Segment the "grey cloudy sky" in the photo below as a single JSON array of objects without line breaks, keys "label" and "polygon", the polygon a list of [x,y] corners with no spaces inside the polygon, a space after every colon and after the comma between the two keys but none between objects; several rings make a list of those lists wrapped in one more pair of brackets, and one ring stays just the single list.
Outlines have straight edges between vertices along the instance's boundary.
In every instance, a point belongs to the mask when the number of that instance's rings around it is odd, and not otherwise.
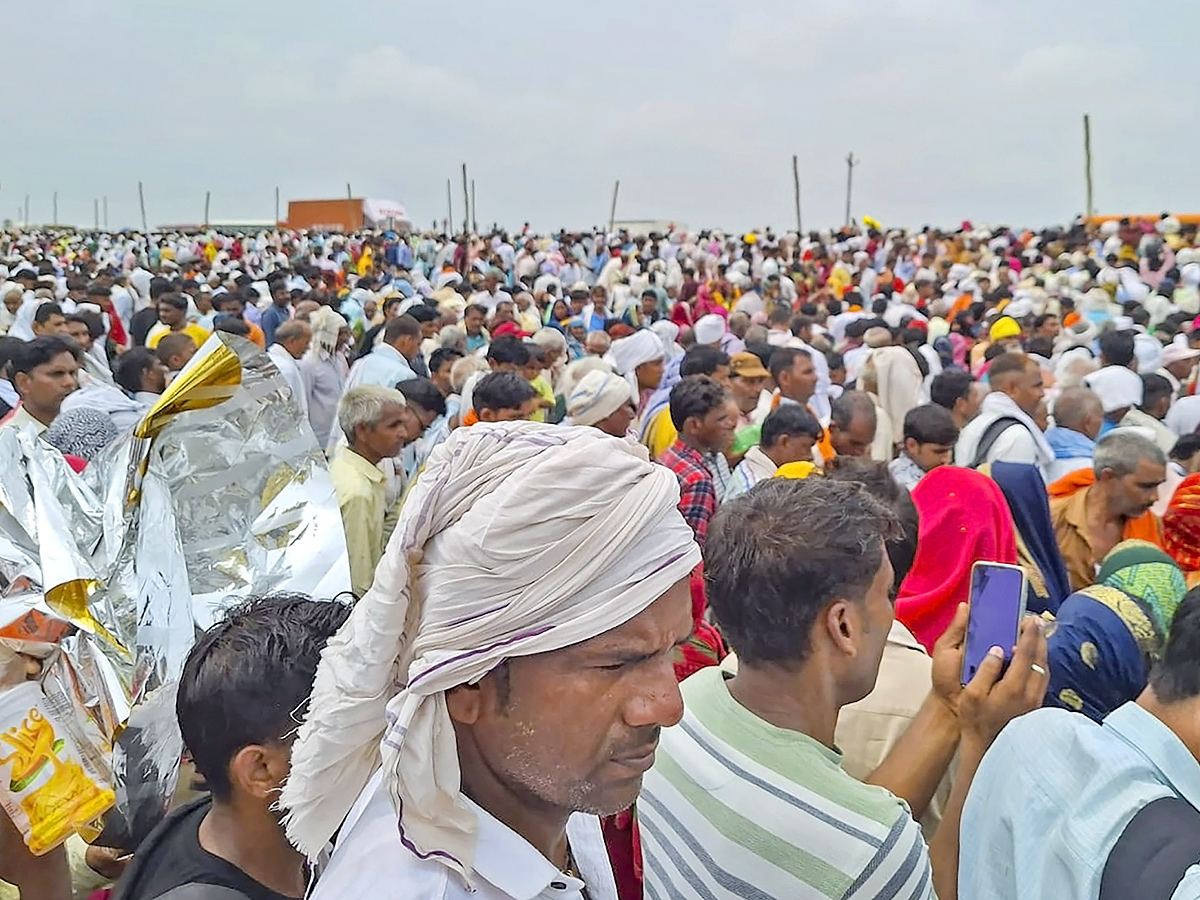
[{"label": "grey cloudy sky", "polygon": [[12,217],[29,193],[33,221],[50,221],[52,192],[59,191],[59,221],[91,223],[93,197],[108,195],[111,227],[138,224],[136,181],[145,181],[150,223],[199,221],[210,189],[213,219],[270,219],[277,185],[284,199],[342,196],[349,181],[356,195],[400,200],[420,226],[445,216],[445,180],[455,179],[455,217],[461,217],[461,162],[477,181],[479,220],[545,228],[586,226],[606,220],[614,178],[622,179],[618,218],[658,218],[731,229],[794,224],[790,155],[799,154],[806,226],[838,224],[843,214],[846,152],[857,153],[854,211],[896,224],[1002,222],[1037,225],[1066,221],[1084,208],[1081,114],[1093,115],[1097,208],[1110,212],[1200,211],[1200,180],[1195,159],[1200,88],[1191,64],[1200,5],[1185,2],[908,0],[777,0],[736,4],[711,0],[550,0],[415,2],[408,0],[290,1],[60,0],[50,6],[19,0],[4,15],[8,121],[0,132],[0,219]]}]

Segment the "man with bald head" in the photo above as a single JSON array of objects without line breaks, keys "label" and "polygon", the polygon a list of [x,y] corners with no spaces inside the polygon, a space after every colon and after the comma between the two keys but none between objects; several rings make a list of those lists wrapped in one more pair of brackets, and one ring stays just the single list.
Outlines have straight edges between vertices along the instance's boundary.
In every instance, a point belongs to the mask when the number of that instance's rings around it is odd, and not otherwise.
[{"label": "man with bald head", "polygon": [[834,401],[828,428],[828,442],[837,456],[869,457],[877,429],[877,413],[872,397],[864,391],[848,391]]},{"label": "man with bald head", "polygon": [[304,356],[312,342],[312,328],[308,322],[292,319],[280,324],[275,330],[274,342],[267,351],[269,356],[291,389],[292,396],[305,418],[308,413],[307,395],[297,361]]},{"label": "man with bald head", "polygon": [[1046,468],[1047,482],[1051,483],[1077,470],[1091,468],[1097,439],[1104,421],[1103,405],[1098,395],[1087,387],[1071,387],[1063,390],[1054,405],[1053,414],[1054,426],[1046,431],[1046,440],[1054,451],[1055,459]]}]

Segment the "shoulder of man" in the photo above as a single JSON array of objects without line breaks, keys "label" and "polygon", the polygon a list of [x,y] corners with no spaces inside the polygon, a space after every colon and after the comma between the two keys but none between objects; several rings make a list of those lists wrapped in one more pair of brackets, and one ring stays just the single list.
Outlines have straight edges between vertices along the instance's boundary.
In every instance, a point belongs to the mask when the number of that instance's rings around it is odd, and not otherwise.
[{"label": "shoulder of man", "polygon": [[1188,870],[1200,863],[1200,811],[1182,798],[1171,796],[1151,801],[1134,815],[1109,853],[1102,875],[1099,900],[1136,897],[1140,900],[1171,900]]}]

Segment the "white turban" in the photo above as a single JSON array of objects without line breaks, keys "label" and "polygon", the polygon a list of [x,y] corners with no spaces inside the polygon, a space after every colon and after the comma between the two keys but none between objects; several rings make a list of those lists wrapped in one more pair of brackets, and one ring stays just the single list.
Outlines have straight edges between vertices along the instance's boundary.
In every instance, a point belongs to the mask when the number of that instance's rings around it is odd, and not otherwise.
[{"label": "white turban", "polygon": [[1143,384],[1140,376],[1128,368],[1117,366],[1106,366],[1084,378],[1084,385],[1092,390],[1100,397],[1104,412],[1109,413],[1121,409],[1140,405],[1143,398]]},{"label": "white turban", "polygon": [[697,345],[712,345],[718,343],[726,332],[726,323],[724,318],[716,314],[709,314],[700,318],[694,325],[694,334]]},{"label": "white turban", "polygon": [[600,371],[591,371],[581,379],[567,400],[567,414],[574,425],[594,425],[615,412],[622,406],[632,402],[630,387],[625,379],[616,374]]},{"label": "white turban", "polygon": [[628,375],[634,372],[639,365],[664,358],[664,349],[661,341],[652,333],[642,329],[632,335],[612,342],[609,353],[617,373],[621,375]]},{"label": "white turban", "polygon": [[679,326],[669,320],[663,319],[652,324],[649,329],[658,337],[663,346],[666,358],[671,359],[683,352],[676,343],[680,330]]},{"label": "white turban", "polygon": [[306,718],[294,747],[291,772],[281,798],[289,840],[312,860],[320,854],[375,770],[381,766],[404,841],[423,857],[432,856],[472,882],[477,820],[461,793],[456,741],[443,693],[454,687],[477,682],[506,659],[564,649],[606,632],[639,614],[700,562],[700,552],[677,507],[680,492],[673,472],[649,462],[631,444],[593,430],[512,421],[457,429],[434,452],[404,505],[372,586],[322,653]]}]

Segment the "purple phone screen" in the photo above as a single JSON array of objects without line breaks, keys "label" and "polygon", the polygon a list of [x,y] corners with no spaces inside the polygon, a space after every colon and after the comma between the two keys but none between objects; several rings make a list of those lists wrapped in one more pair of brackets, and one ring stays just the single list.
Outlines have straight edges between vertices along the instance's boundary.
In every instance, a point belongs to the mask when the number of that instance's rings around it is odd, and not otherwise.
[{"label": "purple phone screen", "polygon": [[1016,642],[1021,618],[1024,612],[1023,573],[1018,569],[981,564],[974,567],[970,595],[970,608],[965,646],[962,683],[966,684],[972,679],[991,646],[1000,646],[1005,650],[1006,660],[1012,657],[1012,649]]}]

